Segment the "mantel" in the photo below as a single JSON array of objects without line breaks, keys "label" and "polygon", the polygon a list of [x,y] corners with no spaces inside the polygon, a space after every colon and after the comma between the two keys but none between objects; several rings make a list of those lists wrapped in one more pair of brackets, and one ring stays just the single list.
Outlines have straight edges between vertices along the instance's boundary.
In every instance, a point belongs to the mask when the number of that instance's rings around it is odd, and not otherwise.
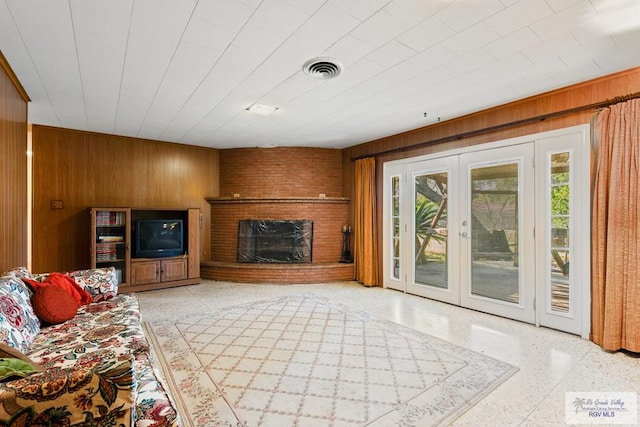
[{"label": "mantel", "polygon": [[289,197],[267,198],[246,198],[224,197],[211,197],[206,199],[209,204],[265,204],[288,203],[323,203],[342,204],[346,204],[350,202],[350,199],[345,197],[327,197],[323,198],[315,197]]}]

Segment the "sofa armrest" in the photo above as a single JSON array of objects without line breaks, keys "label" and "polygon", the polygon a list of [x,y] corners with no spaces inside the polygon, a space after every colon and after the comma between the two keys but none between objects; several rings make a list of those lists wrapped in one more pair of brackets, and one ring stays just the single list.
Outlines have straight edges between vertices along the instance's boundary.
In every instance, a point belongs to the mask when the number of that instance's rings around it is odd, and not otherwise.
[{"label": "sofa armrest", "polygon": [[0,425],[99,425],[132,426],[132,408],[135,397],[135,385],[133,373],[133,358],[124,361],[110,360],[94,366],[83,365],[70,368],[53,368],[22,378],[0,384]]}]

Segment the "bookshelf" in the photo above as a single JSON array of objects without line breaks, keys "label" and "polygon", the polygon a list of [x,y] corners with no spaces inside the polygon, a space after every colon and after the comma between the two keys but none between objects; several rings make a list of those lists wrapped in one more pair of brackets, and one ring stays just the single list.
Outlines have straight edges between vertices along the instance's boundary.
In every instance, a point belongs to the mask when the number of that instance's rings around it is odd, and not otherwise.
[{"label": "bookshelf", "polygon": [[131,211],[127,208],[91,208],[91,228],[92,234],[91,257],[91,268],[115,267],[118,278],[119,286],[128,286],[130,273],[129,268],[131,255],[130,254],[130,246]]}]

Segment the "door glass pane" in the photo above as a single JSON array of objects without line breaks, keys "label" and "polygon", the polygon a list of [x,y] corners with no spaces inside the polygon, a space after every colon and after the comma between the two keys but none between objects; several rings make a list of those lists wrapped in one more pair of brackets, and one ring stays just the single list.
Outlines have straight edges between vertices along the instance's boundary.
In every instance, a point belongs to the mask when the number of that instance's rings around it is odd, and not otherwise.
[{"label": "door glass pane", "polygon": [[518,162],[501,165],[471,169],[471,224],[472,276],[471,294],[513,303],[519,303],[520,297],[518,258],[518,228],[519,172]]},{"label": "door glass pane", "polygon": [[448,177],[446,172],[437,173],[415,176],[415,195],[414,199],[415,213],[415,279],[416,283],[428,285],[447,289],[447,279],[447,193]]},{"label": "door glass pane", "polygon": [[560,313],[570,313],[570,273],[569,269],[570,259],[569,231],[570,217],[570,152],[550,154],[548,161],[550,184],[548,191],[549,208],[548,217],[550,224],[551,233],[549,245],[550,251],[549,285],[548,309],[553,312]]},{"label": "door glass pane", "polygon": [[392,253],[392,277],[396,279],[400,278],[400,176],[393,176],[391,179],[391,192],[392,216],[391,220],[392,226],[392,246],[393,244]]}]

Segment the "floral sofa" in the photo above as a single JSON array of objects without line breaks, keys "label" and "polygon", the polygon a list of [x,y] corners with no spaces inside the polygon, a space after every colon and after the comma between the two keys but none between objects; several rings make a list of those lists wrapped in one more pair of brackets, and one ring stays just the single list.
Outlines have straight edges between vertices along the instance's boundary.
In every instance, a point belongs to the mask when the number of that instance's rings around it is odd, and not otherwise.
[{"label": "floral sofa", "polygon": [[[91,302],[78,308],[72,318],[58,324],[47,325],[39,317],[40,305],[36,306],[35,297],[41,293],[27,284],[31,279],[43,283],[49,275],[34,275],[22,267],[3,274],[0,279],[0,361],[4,377],[0,383],[0,426],[117,426],[158,427],[180,425],[178,416],[152,365],[149,345],[144,334],[136,295],[117,294],[117,280],[114,268],[75,271],[64,274],[91,296]],[[51,307],[56,308],[59,300],[48,299]],[[14,369],[18,362],[23,369]]]}]

